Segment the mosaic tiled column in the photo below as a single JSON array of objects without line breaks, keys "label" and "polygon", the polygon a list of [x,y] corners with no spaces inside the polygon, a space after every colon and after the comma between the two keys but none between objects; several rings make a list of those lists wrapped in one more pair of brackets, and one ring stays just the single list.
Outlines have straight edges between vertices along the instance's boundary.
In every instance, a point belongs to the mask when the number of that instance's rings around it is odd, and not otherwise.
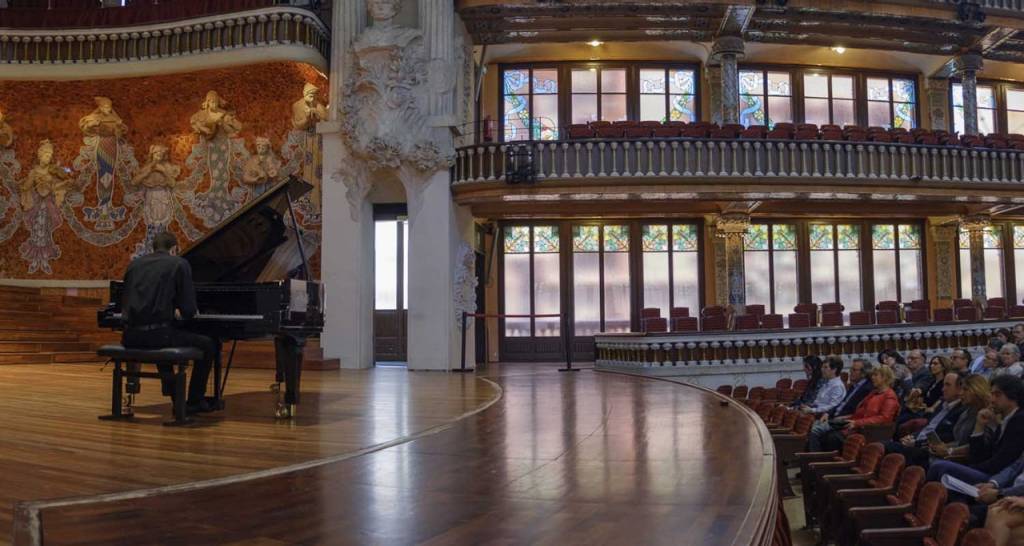
[{"label": "mosaic tiled column", "polygon": [[932,130],[951,130],[947,118],[947,113],[949,109],[949,80],[940,78],[929,78],[927,81],[927,93],[929,117]]},{"label": "mosaic tiled column", "polygon": [[954,75],[960,77],[963,95],[964,134],[973,135],[979,134],[978,123],[977,96],[977,72],[983,68],[982,55],[975,53],[969,53],[957,57],[954,61]]},{"label": "mosaic tiled column", "polygon": [[984,251],[984,233],[990,224],[990,218],[982,216],[965,217],[961,222],[961,228],[969,234],[970,256],[971,286],[972,293],[971,297],[976,304],[982,304],[987,300],[986,289],[986,279]]},{"label": "mosaic tiled column", "polygon": [[727,124],[738,123],[739,115],[739,95],[738,62],[744,55],[744,43],[741,37],[734,36],[723,36],[716,39],[712,48],[712,60],[721,65],[721,101],[722,123]]},{"label": "mosaic tiled column", "polygon": [[729,214],[718,217],[716,224],[716,236],[724,238],[725,246],[726,273],[728,281],[728,303],[737,314],[743,314],[745,307],[745,277],[744,273],[743,252],[744,237],[750,224],[749,215],[742,214]]},{"label": "mosaic tiled column", "polygon": [[947,224],[933,225],[931,234],[934,248],[936,273],[935,278],[935,299],[940,300],[950,300],[954,298],[955,291],[957,240],[957,224]]},{"label": "mosaic tiled column", "polygon": [[719,124],[723,123],[722,118],[722,72],[720,67],[716,66],[706,66],[705,75],[708,84],[710,112],[711,116],[710,121]]}]

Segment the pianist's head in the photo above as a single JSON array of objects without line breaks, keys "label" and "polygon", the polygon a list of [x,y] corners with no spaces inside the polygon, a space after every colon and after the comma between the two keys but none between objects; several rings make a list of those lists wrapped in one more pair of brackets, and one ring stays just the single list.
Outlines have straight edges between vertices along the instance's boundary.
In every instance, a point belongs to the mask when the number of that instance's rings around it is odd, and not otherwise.
[{"label": "pianist's head", "polygon": [[174,234],[168,231],[161,231],[154,236],[153,243],[153,248],[154,252],[160,252],[171,253],[173,249],[177,246],[177,240]]}]

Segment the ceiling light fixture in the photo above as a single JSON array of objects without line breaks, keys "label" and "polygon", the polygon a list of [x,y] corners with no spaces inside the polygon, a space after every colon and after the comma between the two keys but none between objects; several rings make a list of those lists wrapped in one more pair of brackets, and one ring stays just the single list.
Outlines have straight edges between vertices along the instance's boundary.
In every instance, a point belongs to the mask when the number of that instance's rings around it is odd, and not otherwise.
[{"label": "ceiling light fixture", "polygon": [[835,46],[831,48],[831,50],[840,55],[845,53],[846,49],[845,47],[839,46]]},{"label": "ceiling light fixture", "polygon": [[595,39],[588,42],[586,43],[592,47],[598,47],[604,44],[605,43],[599,40]]}]

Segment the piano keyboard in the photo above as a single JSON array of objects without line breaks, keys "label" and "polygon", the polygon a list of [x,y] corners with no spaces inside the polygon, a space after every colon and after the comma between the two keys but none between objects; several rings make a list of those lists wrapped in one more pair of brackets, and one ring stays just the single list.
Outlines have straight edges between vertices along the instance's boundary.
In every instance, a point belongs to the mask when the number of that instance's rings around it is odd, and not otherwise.
[{"label": "piano keyboard", "polygon": [[[247,321],[259,321],[264,319],[263,315],[253,314],[206,314],[200,313],[192,320],[224,320]],[[122,313],[114,313],[110,316],[116,320],[122,320]]]}]

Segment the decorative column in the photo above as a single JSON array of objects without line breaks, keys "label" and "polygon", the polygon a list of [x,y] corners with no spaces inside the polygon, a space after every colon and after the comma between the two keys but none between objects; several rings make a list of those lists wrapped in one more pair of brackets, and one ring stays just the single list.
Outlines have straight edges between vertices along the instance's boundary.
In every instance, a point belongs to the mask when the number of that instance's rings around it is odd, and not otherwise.
[{"label": "decorative column", "polygon": [[728,281],[728,303],[736,314],[742,314],[745,309],[745,280],[743,259],[744,237],[750,224],[750,218],[748,214],[728,213],[719,216],[716,222],[716,235],[725,241],[725,251],[726,273]]},{"label": "decorative column", "polygon": [[987,301],[986,290],[986,279],[984,249],[984,232],[990,225],[990,218],[982,215],[964,217],[961,221],[960,227],[969,234],[970,254],[970,263],[972,298],[976,305],[982,305]]},{"label": "decorative column", "polygon": [[956,272],[956,255],[958,251],[958,236],[957,224],[954,220],[951,224],[948,218],[935,220],[935,224],[930,217],[931,229],[931,239],[933,243],[934,266],[935,274],[934,282],[935,290],[934,300],[954,300]]},{"label": "decorative column", "polygon": [[708,84],[709,96],[709,109],[711,116],[710,122],[722,124],[722,71],[720,66],[706,66],[705,75]]},{"label": "decorative column", "polygon": [[970,135],[979,135],[978,122],[977,99],[977,72],[982,69],[983,63],[981,55],[977,53],[967,53],[954,58],[954,67],[953,74],[960,78],[963,91],[964,119],[964,133]]},{"label": "decorative column", "polygon": [[712,47],[711,60],[721,66],[721,115],[723,124],[734,124],[739,122],[739,96],[738,61],[744,56],[744,43],[742,38],[737,36],[721,36],[716,39]]},{"label": "decorative column", "polygon": [[928,108],[930,120],[930,128],[933,130],[951,130],[947,120],[947,113],[949,109],[949,80],[941,78],[929,78],[927,81],[927,90]]},{"label": "decorative column", "polygon": [[373,268],[373,227],[372,206],[366,198],[371,188],[368,170],[361,164],[353,161],[343,140],[338,114],[343,96],[342,82],[346,80],[346,68],[352,42],[364,30],[366,9],[364,0],[348,0],[334,4],[332,15],[329,121],[319,123],[317,129],[322,141],[322,250],[321,279],[325,292],[325,326],[321,341],[325,358],[338,358],[343,368],[367,368],[373,365],[372,339],[374,285]]}]

